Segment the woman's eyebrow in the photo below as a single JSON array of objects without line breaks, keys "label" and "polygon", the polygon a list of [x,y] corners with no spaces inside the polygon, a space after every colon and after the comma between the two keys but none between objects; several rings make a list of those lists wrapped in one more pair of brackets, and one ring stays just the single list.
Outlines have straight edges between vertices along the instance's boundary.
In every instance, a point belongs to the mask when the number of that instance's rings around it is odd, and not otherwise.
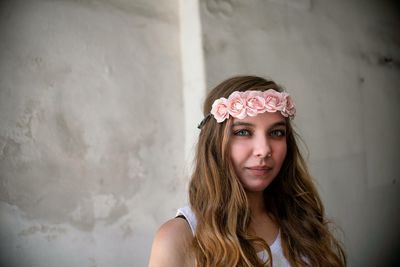
[{"label": "woman's eyebrow", "polygon": [[254,127],[255,125],[251,123],[246,122],[242,122],[238,121],[239,122],[234,122],[232,126],[233,127],[237,126],[241,126]]},{"label": "woman's eyebrow", "polygon": [[[251,123],[247,122],[244,122],[238,121],[233,123],[232,127],[239,126],[255,127],[255,125]],[[285,120],[283,120],[272,124],[269,128],[277,127],[278,126],[285,126],[285,128],[287,124]]]},{"label": "woman's eyebrow", "polygon": [[270,128],[276,127],[279,126],[285,126],[285,128],[287,124],[285,120],[283,120],[278,122],[277,122],[273,124],[272,124]]}]

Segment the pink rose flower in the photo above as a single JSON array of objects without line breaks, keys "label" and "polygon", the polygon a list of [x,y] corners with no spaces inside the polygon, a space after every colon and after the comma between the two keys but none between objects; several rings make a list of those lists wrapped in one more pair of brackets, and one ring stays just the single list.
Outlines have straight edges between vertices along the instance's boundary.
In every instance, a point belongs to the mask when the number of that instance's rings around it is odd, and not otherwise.
[{"label": "pink rose flower", "polygon": [[239,92],[235,92],[231,94],[228,99],[228,111],[230,115],[239,119],[242,119],[246,117],[246,103],[245,99],[243,99],[241,94]]},{"label": "pink rose flower", "polygon": [[281,111],[284,106],[284,100],[281,95],[282,94],[272,89],[265,90],[263,94],[265,99],[266,105],[265,104],[267,112],[272,112]]},{"label": "pink rose flower", "polygon": [[287,114],[287,116],[291,117],[295,117],[294,116],[296,112],[295,106],[293,101],[290,95],[286,93],[283,93],[283,97],[285,105],[284,106],[283,112]]},{"label": "pink rose flower", "polygon": [[218,123],[222,122],[226,119],[229,118],[228,107],[228,103],[226,98],[222,98],[215,100],[212,106],[211,113],[214,116]]},{"label": "pink rose flower", "polygon": [[267,110],[265,104],[265,99],[262,92],[258,91],[251,91],[245,94],[246,97],[247,113],[248,116],[255,116],[260,113],[264,113]]}]

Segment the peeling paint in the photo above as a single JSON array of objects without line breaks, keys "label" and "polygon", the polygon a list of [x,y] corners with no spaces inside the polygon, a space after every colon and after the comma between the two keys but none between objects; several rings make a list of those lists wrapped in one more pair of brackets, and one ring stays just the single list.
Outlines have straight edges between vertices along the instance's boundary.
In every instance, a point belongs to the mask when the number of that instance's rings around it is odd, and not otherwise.
[{"label": "peeling paint", "polygon": [[83,231],[93,231],[93,230],[95,226],[95,222],[93,206],[93,202],[88,199],[84,199],[86,200],[81,201],[76,208],[71,214],[71,225]]},{"label": "peeling paint", "polygon": [[127,239],[131,237],[133,233],[132,227],[131,227],[129,222],[127,222],[125,223],[120,226],[123,236],[124,239]]},{"label": "peeling paint", "polygon": [[113,208],[110,212],[108,218],[107,216],[106,221],[108,224],[112,224],[116,222],[121,218],[129,214],[129,209],[126,205],[122,203],[115,206]]},{"label": "peeling paint", "polygon": [[32,235],[38,234],[42,234],[48,241],[52,241],[58,238],[59,238],[67,233],[67,231],[65,228],[57,226],[39,225],[35,225],[25,229],[24,229],[18,233],[18,236],[23,237],[28,237]]},{"label": "peeling paint", "polygon": [[87,146],[84,140],[83,135],[82,126],[76,124],[76,122],[71,122],[67,120],[65,116],[61,113],[56,115],[57,136],[59,139],[59,144],[66,153],[72,157],[84,158],[84,157],[87,152]]},{"label": "peeling paint", "polygon": [[381,54],[383,53],[373,52],[361,52],[360,55],[361,59],[365,62],[369,64],[381,67],[389,68],[393,68],[400,69],[400,60],[397,59],[392,56]]},{"label": "peeling paint", "polygon": [[28,139],[28,140],[33,138],[32,129],[32,120],[35,115],[35,112],[34,107],[38,104],[33,101],[29,100],[26,105],[25,109],[19,121],[17,121],[16,126],[17,134],[21,133],[22,135]]},{"label": "peeling paint", "polygon": [[117,200],[115,199],[113,195],[96,195],[92,197],[92,198],[94,209],[94,217],[97,219],[102,219],[106,218],[110,215],[111,211],[116,205]]},{"label": "peeling paint", "polygon": [[17,142],[10,138],[7,138],[1,137],[2,141],[3,140],[2,144],[2,148],[1,151],[0,158],[6,159],[4,158],[10,159],[14,159],[21,154],[21,144]]},{"label": "peeling paint", "polygon": [[234,8],[233,1],[231,0],[205,0],[206,10],[211,14],[215,16],[215,15],[219,15],[225,17],[229,17],[232,13]]}]

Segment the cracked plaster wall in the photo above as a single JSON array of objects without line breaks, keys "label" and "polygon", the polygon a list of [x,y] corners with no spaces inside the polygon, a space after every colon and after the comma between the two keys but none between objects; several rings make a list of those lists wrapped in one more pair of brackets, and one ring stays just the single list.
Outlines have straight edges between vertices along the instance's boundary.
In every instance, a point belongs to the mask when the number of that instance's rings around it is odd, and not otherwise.
[{"label": "cracked plaster wall", "polygon": [[161,222],[170,217],[185,198],[183,175],[183,130],[179,36],[179,27],[177,1],[159,2],[114,0],[110,1],[63,1],[32,0],[28,1],[2,1],[0,5],[0,190],[0,266],[146,266],[153,234]]},{"label": "cracked plaster wall", "polygon": [[298,113],[294,123],[308,147],[310,169],[316,180],[329,217],[339,225],[345,233],[343,238],[349,258],[349,266],[390,266],[398,259],[400,214],[398,204],[400,200],[398,152],[400,148],[400,126],[398,118],[400,111],[400,27],[399,6],[395,1],[257,0],[241,1],[237,0],[201,0],[201,12],[206,73],[208,88],[227,77],[237,74],[256,74],[269,77],[284,85],[295,97]]}]

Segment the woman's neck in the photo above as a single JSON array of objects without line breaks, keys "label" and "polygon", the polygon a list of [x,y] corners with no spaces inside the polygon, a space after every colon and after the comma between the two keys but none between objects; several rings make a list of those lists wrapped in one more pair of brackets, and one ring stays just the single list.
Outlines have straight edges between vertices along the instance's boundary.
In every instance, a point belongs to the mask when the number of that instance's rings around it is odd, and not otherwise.
[{"label": "woman's neck", "polygon": [[[277,238],[279,231],[279,227],[271,214],[269,214],[266,208],[263,195],[263,192],[247,192],[247,196],[250,210],[251,210],[251,219],[249,229],[254,235],[261,238],[267,242],[271,246]],[[261,250],[262,248],[255,245],[256,250]]]},{"label": "woman's neck", "polygon": [[262,190],[261,192],[247,192],[247,196],[250,210],[251,210],[252,216],[256,216],[256,217],[261,215],[267,213],[265,206],[263,194]]}]

